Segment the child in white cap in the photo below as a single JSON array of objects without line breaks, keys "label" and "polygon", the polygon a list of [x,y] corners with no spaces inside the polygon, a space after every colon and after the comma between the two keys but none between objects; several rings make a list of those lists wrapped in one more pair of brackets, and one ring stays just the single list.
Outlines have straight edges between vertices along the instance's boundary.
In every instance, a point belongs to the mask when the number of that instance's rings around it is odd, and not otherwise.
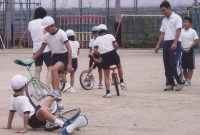
[{"label": "child in white cap", "polygon": [[70,29],[66,31],[66,34],[68,38],[70,46],[72,50],[72,66],[73,70],[70,74],[70,84],[66,83],[68,82],[66,81],[65,87],[62,92],[65,92],[67,90],[70,92],[75,93],[73,92],[77,92],[76,91],[73,86],[74,86],[74,82],[75,72],[77,70],[78,66],[78,58],[80,45],[78,41],[75,41],[75,32],[72,30]]},{"label": "child in white cap", "polygon": [[[39,50],[34,54],[33,59],[37,59],[37,57],[39,57],[47,45],[48,45],[51,50],[52,54],[53,64],[51,72],[52,74],[52,84],[54,92],[56,95],[61,96],[61,92],[59,87],[60,79],[59,72],[61,72],[64,70],[65,70],[70,73],[71,71],[72,73],[72,51],[70,46],[68,40],[66,33],[61,29],[57,28],[55,25],[55,23],[53,18],[49,16],[47,16],[43,18],[42,23],[43,27],[47,33],[45,34],[43,42]],[[61,102],[57,102],[58,104],[58,108],[59,110],[63,110],[64,108],[63,104]]]},{"label": "child in white cap", "polygon": [[108,30],[106,25],[104,24],[100,24],[98,27],[99,32],[99,36],[95,39],[94,44],[94,51],[97,55],[98,54],[100,53],[102,60],[102,67],[104,71],[104,77],[105,81],[106,93],[103,97],[107,98],[111,98],[110,88],[110,84],[109,80],[110,76],[110,72],[109,67],[112,65],[116,65],[118,70],[120,81],[120,85],[122,90],[126,90],[127,88],[125,83],[124,83],[122,66],[121,63],[120,58],[117,52],[118,46],[118,44],[114,36],[110,34],[107,34],[107,32]]},{"label": "child in white cap", "polygon": [[95,40],[98,36],[98,26],[93,26],[92,30],[92,34],[93,38],[90,40],[89,45],[89,50],[90,48],[89,53],[88,55],[90,59],[89,64],[89,68],[91,69],[95,69],[97,66],[98,70],[99,78],[98,88],[101,89],[103,88],[102,82],[103,78],[103,74],[102,65],[103,64],[95,62],[94,58],[97,59],[99,59],[101,57],[100,54],[98,54],[94,53],[94,42]]},{"label": "child in white cap", "polygon": [[29,126],[35,129],[36,128],[40,128],[45,126],[47,122],[53,123],[56,125],[60,126],[61,129],[62,127],[62,133],[63,135],[67,135],[73,131],[73,127],[77,126],[76,125],[76,120],[80,120],[78,121],[82,123],[82,126],[87,126],[88,122],[86,117],[82,115],[78,116],[78,118],[70,124],[59,119],[54,116],[49,110],[49,109],[51,105],[54,100],[61,100],[57,97],[55,97],[52,95],[46,96],[35,109],[30,102],[27,96],[23,96],[26,89],[26,85],[27,81],[26,77],[23,76],[19,74],[16,75],[11,78],[11,86],[14,92],[15,93],[11,96],[10,103],[8,121],[7,125],[4,129],[12,129],[12,124],[15,113],[16,111],[23,119],[23,123],[24,121],[23,128],[17,132],[21,134],[22,134],[27,132],[28,126]]}]

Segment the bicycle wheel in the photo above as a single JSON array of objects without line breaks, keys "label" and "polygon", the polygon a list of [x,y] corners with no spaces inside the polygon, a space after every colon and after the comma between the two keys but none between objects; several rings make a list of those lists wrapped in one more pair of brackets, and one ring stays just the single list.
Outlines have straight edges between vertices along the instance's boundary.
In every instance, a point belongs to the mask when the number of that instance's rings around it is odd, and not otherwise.
[{"label": "bicycle wheel", "polygon": [[[56,117],[57,118],[63,121],[63,122],[67,122],[67,125],[71,123],[70,122],[74,121],[79,115],[81,111],[80,108],[75,108],[73,109],[59,113],[58,114]],[[47,122],[47,124],[45,126],[45,130],[48,131],[53,131],[59,129],[60,127],[52,123]]]},{"label": "bicycle wheel", "polygon": [[118,83],[119,84],[118,78],[116,73],[114,73],[113,72],[112,77],[115,87],[117,95],[118,96],[120,96],[119,87]]},{"label": "bicycle wheel", "polygon": [[83,89],[84,88],[86,90],[91,90],[93,88],[95,80],[93,75],[90,71],[88,74],[88,70],[84,70],[80,75],[80,79],[79,77],[80,83]]},{"label": "bicycle wheel", "polygon": [[181,60],[179,60],[177,64],[177,72],[178,76],[183,83],[184,80],[183,75],[183,71],[181,63]]},{"label": "bicycle wheel", "polygon": [[[44,84],[38,81],[36,83],[36,80],[32,80],[28,82],[26,88],[26,94],[29,99],[30,102],[33,106],[34,107],[38,106],[40,101],[44,98],[45,98],[45,96],[52,93],[52,91]],[[56,101],[54,101],[51,106],[50,108],[53,114],[54,113],[55,113],[57,109],[57,105]]]}]

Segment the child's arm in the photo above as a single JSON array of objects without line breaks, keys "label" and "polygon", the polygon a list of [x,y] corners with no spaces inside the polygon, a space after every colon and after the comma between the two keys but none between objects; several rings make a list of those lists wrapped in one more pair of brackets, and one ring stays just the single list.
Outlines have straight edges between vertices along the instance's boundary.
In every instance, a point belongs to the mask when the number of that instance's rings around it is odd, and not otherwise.
[{"label": "child's arm", "polygon": [[9,113],[8,120],[7,129],[11,129],[12,127],[12,123],[14,116],[15,112],[10,111]]},{"label": "child's arm", "polygon": [[68,57],[67,71],[70,73],[71,71],[72,73],[72,52],[69,42],[66,42],[65,45],[67,49]]},{"label": "child's arm", "polygon": [[193,42],[188,49],[188,51],[189,53],[191,49],[198,45],[199,41],[199,39],[194,40]]},{"label": "child's arm", "polygon": [[21,133],[26,133],[27,131],[29,118],[29,113],[24,113],[24,128],[20,131],[16,133],[18,133],[23,134]]},{"label": "child's arm", "polygon": [[2,129],[11,129],[12,127],[12,122],[15,112],[10,111],[9,113],[7,126],[6,127],[2,127]]}]

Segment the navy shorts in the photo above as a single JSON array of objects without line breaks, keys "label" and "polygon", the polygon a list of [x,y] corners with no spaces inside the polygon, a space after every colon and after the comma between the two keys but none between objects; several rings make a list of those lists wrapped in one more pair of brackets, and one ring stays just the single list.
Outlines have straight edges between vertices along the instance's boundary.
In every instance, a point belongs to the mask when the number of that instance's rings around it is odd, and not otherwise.
[{"label": "navy shorts", "polygon": [[51,51],[43,53],[35,60],[35,67],[42,66],[43,65],[43,61],[47,67],[48,67],[52,66],[52,62]]},{"label": "navy shorts", "polygon": [[57,54],[53,54],[52,58],[53,60],[53,65],[54,65],[58,62],[62,62],[64,65],[65,70],[66,69],[68,62],[68,53],[66,52],[67,53]]},{"label": "navy shorts", "polygon": [[108,68],[112,65],[117,65],[117,67],[120,63],[120,58],[116,51],[117,50],[112,50],[112,51],[102,54],[101,53],[102,59],[102,68],[105,70],[110,69]]},{"label": "navy shorts", "polygon": [[76,58],[72,58],[72,67],[74,70],[75,72],[77,70],[78,66],[78,59]]},{"label": "navy shorts", "polygon": [[185,69],[192,69],[190,70],[195,69],[195,56],[194,49],[191,49],[191,51],[189,53],[185,52],[182,53],[182,59],[181,57],[182,64],[182,68]]},{"label": "navy shorts", "polygon": [[37,128],[44,127],[46,124],[46,119],[45,121],[41,121],[37,119],[36,114],[36,112],[42,107],[39,105],[35,108],[35,112],[31,117],[28,122],[28,125],[33,128]]}]

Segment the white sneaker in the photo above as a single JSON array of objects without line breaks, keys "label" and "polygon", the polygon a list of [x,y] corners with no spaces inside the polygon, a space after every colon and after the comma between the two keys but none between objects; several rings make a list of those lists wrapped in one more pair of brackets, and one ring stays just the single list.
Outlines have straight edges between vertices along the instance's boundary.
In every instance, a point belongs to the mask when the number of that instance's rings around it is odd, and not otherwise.
[{"label": "white sneaker", "polygon": [[186,86],[190,86],[191,85],[191,81],[189,80],[185,80],[184,86],[185,85]]},{"label": "white sneaker", "polygon": [[71,85],[67,83],[66,83],[64,88],[62,92],[64,93],[65,92],[71,88]]},{"label": "white sneaker", "polygon": [[73,93],[77,92],[72,86],[70,90],[68,91],[72,93]]},{"label": "white sneaker", "polygon": [[103,96],[105,98],[111,98],[111,93],[109,93]]},{"label": "white sneaker", "polygon": [[99,83],[98,85],[98,89],[102,89],[103,87],[102,83]]},{"label": "white sneaker", "polygon": [[177,84],[175,87],[175,89],[176,91],[180,91],[184,86],[184,84]]},{"label": "white sneaker", "polygon": [[164,89],[164,91],[167,91],[174,90],[174,87],[171,85],[167,85]]},{"label": "white sneaker", "polygon": [[123,82],[121,82],[120,85],[122,90],[127,90],[127,87],[125,83]]}]

